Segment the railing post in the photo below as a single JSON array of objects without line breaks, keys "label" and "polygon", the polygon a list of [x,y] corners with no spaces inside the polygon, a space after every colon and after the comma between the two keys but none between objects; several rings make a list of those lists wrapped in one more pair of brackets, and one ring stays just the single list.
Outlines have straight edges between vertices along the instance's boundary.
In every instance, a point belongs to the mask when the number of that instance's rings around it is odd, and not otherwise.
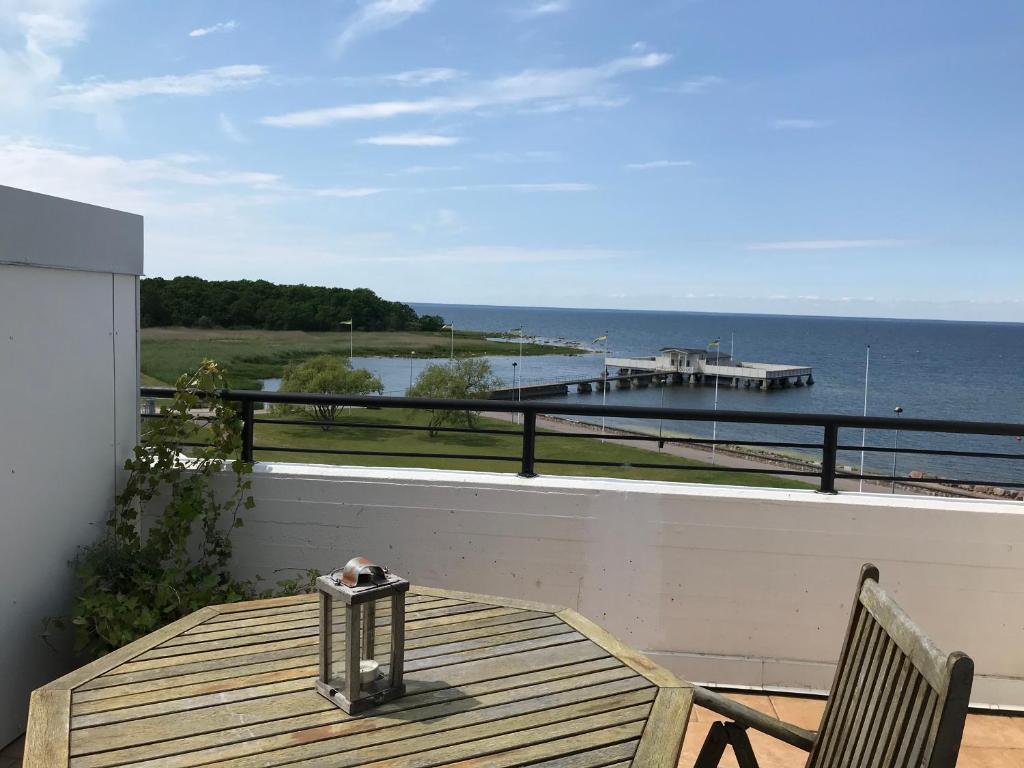
[{"label": "railing post", "polygon": [[839,427],[834,423],[825,424],[824,431],[822,451],[821,474],[819,492],[830,494],[837,493],[835,486],[837,454]]},{"label": "railing post", "polygon": [[241,456],[241,460],[249,463],[253,463],[254,423],[254,409],[255,403],[251,400],[247,399],[242,402],[242,416],[243,422]]},{"label": "railing post", "polygon": [[521,470],[518,476],[525,477],[536,477],[536,472],[534,471],[535,453],[536,431],[536,412],[532,411],[523,411],[522,455]]}]

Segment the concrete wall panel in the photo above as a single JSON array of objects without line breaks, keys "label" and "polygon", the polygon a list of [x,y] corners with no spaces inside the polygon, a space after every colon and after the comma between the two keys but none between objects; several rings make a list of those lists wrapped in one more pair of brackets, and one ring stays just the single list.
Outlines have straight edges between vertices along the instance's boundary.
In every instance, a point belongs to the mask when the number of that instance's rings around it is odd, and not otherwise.
[{"label": "concrete wall panel", "polygon": [[256,506],[237,535],[236,560],[241,573],[273,578],[279,568],[332,568],[357,553],[381,561],[418,583],[563,604],[576,608],[690,680],[759,687],[823,689],[829,686],[861,563],[874,560],[882,570],[882,581],[942,648],[968,650],[977,662],[976,702],[1024,707],[1024,507],[1020,503],[850,494],[831,496],[805,492],[575,478],[523,478],[495,474],[260,464],[255,475]]}]

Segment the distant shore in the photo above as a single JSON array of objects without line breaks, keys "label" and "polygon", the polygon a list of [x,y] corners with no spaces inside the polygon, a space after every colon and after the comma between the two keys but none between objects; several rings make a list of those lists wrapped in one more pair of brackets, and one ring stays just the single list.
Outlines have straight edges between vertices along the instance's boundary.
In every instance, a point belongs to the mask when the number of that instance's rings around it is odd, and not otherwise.
[{"label": "distant shore", "polygon": [[217,360],[227,372],[233,388],[258,389],[260,380],[281,376],[286,366],[319,354],[352,355],[356,357],[396,357],[415,356],[420,359],[457,357],[503,356],[580,355],[590,351],[571,341],[523,336],[521,347],[519,337],[499,332],[465,331],[436,331],[353,331],[317,332],[240,329],[166,327],[142,328],[140,369],[145,383],[152,385],[172,384],[181,373],[195,368],[205,357]]}]

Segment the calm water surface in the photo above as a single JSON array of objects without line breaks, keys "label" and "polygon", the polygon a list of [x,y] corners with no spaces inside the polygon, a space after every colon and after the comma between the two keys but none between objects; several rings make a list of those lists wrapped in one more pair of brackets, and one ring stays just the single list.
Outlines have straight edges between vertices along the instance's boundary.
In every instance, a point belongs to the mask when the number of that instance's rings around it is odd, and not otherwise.
[{"label": "calm water surface", "polygon": [[[906,417],[1024,423],[1024,324],[775,316],[699,313],[619,311],[412,304],[419,313],[439,314],[458,329],[500,331],[522,326],[528,336],[568,339],[591,345],[596,337],[608,334],[609,353],[616,356],[651,355],[664,346],[702,346],[721,337],[723,353],[733,344],[735,357],[741,360],[813,366],[815,386],[774,391],[719,388],[718,409],[861,414],[863,407],[866,346],[872,347],[867,413],[890,417],[898,404]],[[1024,482],[1024,461],[902,456],[899,471],[918,469],[945,476],[1005,482]],[[713,409],[714,387],[672,386],[609,391],[607,403]],[[526,357],[518,369],[525,384],[598,374],[601,369],[603,354]],[[901,433],[900,446],[1000,451],[1024,455],[1024,445],[1018,439]],[[404,358],[361,358],[353,362],[380,375],[389,394],[400,395],[429,360]],[[727,439],[820,441],[820,429],[719,423],[718,435]],[[511,382],[513,357],[493,357],[494,372]],[[886,472],[891,471],[891,454],[868,455],[867,467]],[[678,429],[687,433],[710,437],[712,423],[688,423]],[[601,394],[572,394],[555,401],[601,403]],[[894,437],[891,433],[868,434],[868,445],[890,446]],[[850,430],[840,436],[845,444],[860,445],[861,432]],[[618,424],[656,430],[659,425],[618,420]],[[859,463],[859,454],[846,454],[840,460],[851,466]]]}]

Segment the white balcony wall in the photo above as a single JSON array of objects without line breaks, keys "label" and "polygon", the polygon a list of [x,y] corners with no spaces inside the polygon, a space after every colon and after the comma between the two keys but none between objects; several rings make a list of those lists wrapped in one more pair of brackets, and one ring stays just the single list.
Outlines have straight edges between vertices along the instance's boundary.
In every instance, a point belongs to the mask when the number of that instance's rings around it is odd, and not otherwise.
[{"label": "white balcony wall", "polygon": [[3,586],[0,620],[0,746],[15,739],[24,729],[30,691],[67,671],[73,662],[66,647],[51,648],[41,639],[43,618],[67,613],[74,585],[69,564],[79,546],[96,540],[112,503],[121,467],[137,438],[138,337],[138,275],[142,267],[142,222],[140,217],[0,186],[0,514],[0,582]]},{"label": "white balcony wall", "polygon": [[577,478],[520,478],[510,475],[419,470],[347,468],[289,464],[258,464],[254,486],[257,503],[235,538],[238,571],[273,581],[283,568],[334,568],[353,555],[364,555],[421,584],[557,603],[575,608],[691,681],[758,687],[823,690],[829,688],[861,563],[873,560],[880,568],[883,583],[944,650],[967,650],[977,663],[976,703],[1024,708],[1024,507],[1021,503],[852,494],[830,496],[807,492]]}]

